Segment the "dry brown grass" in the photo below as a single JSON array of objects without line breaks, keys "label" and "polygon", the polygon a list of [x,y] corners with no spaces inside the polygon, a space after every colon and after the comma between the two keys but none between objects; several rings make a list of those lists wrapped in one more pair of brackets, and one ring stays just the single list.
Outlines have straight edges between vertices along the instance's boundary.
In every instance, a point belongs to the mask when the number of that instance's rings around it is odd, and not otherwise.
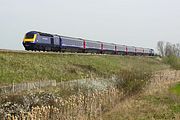
[{"label": "dry brown grass", "polygon": [[23,120],[75,120],[73,119],[77,120],[81,119],[86,120],[88,119],[89,120],[101,119],[102,117],[102,113],[106,112],[115,107],[119,100],[122,95],[119,91],[118,89],[112,88],[107,89],[109,90],[100,91],[102,92],[96,91],[95,92],[86,94],[80,93],[77,95],[73,95],[69,97],[66,99],[60,98],[56,100],[56,104],[57,103],[60,105],[57,107],[50,106],[34,107],[32,108],[31,112],[25,113],[23,112],[19,114],[10,114],[6,115],[5,119],[9,120],[20,119],[20,118]]}]

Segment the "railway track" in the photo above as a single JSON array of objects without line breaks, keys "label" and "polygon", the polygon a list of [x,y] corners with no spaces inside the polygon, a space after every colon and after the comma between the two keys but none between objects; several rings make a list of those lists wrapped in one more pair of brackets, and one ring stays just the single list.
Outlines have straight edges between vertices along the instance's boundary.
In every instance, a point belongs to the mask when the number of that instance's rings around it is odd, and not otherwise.
[{"label": "railway track", "polygon": [[[7,52],[16,53],[31,54],[47,54],[62,55],[73,55],[88,56],[116,56],[111,54],[105,54],[91,53],[83,53],[73,52],[75,53],[69,52],[59,52],[45,51],[32,51],[20,50],[16,50],[4,49],[0,49],[0,52],[4,52],[5,54],[5,52],[9,53]],[[134,56],[132,55],[125,55],[126,56],[130,56],[135,57],[135,54]],[[154,57],[152,56],[142,56],[145,57]],[[116,55],[117,56],[125,56],[123,55]]]}]

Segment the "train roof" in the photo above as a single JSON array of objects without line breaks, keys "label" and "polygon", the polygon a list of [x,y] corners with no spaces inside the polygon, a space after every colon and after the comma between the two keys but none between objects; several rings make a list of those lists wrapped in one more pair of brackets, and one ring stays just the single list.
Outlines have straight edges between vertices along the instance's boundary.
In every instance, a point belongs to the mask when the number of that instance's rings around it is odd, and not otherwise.
[{"label": "train roof", "polygon": [[53,37],[53,35],[51,34],[46,33],[37,31],[29,31],[31,32],[27,32],[30,33],[37,34],[38,33],[43,36]]}]

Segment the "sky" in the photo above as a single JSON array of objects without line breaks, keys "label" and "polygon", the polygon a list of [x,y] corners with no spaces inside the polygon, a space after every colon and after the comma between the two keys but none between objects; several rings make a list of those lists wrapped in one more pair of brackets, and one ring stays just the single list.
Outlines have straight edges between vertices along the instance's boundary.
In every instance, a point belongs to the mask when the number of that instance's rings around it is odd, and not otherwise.
[{"label": "sky", "polygon": [[26,32],[31,31],[39,31],[49,33],[81,38],[100,41],[119,44],[142,47],[152,48],[156,49],[157,41],[168,41],[172,43],[180,43],[180,0],[0,0],[0,36],[1,34],[0,43],[0,49],[10,49],[23,50],[22,41]]}]

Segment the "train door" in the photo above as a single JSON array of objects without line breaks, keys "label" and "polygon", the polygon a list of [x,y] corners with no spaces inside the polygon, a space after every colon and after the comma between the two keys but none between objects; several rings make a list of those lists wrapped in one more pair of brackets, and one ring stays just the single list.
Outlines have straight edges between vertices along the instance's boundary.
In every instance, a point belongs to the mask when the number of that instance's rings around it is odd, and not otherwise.
[{"label": "train door", "polygon": [[54,38],[50,38],[51,42],[52,47],[54,44]]},{"label": "train door", "polygon": [[62,42],[60,37],[59,36],[59,41],[60,49],[62,46]]}]

